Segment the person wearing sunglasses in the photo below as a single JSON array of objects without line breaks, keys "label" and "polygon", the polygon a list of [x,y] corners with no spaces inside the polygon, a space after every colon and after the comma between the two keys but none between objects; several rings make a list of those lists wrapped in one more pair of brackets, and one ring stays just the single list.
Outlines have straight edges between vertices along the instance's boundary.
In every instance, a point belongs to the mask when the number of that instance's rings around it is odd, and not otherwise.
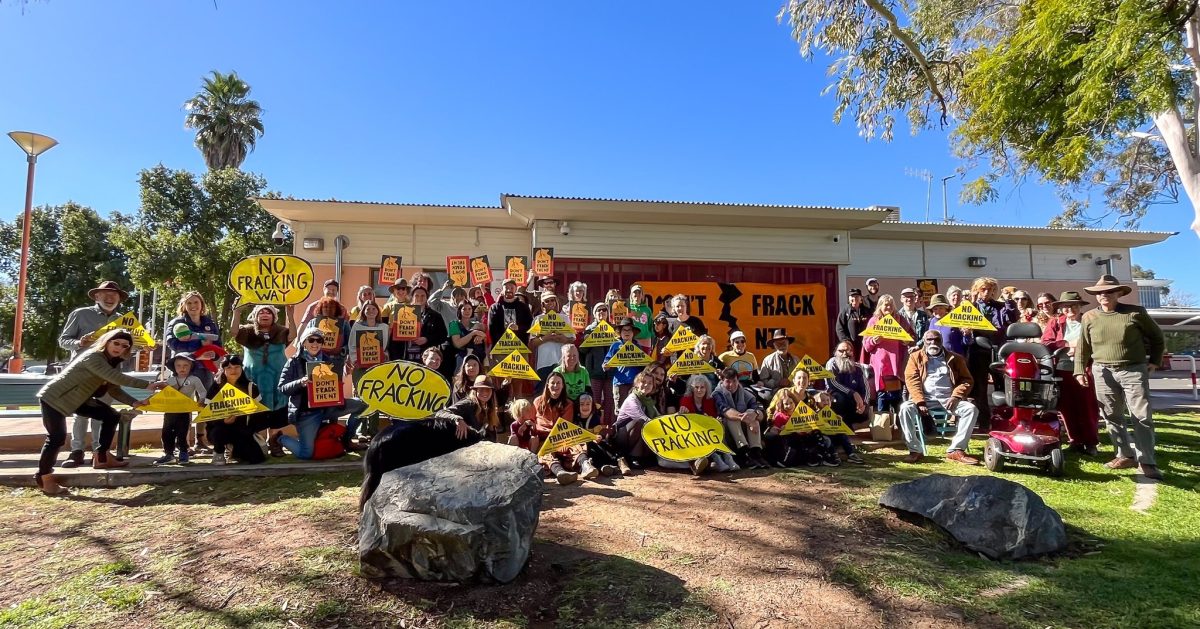
[{"label": "person wearing sunglasses", "polygon": [[358,398],[347,398],[344,405],[312,409],[308,405],[308,363],[320,363],[333,364],[333,359],[322,350],[325,340],[323,332],[310,327],[301,338],[301,348],[285,365],[278,384],[278,390],[288,397],[288,421],[295,426],[298,436],[283,435],[278,439],[281,445],[291,451],[297,459],[312,459],[318,431],[323,423],[336,423],[338,418],[345,415],[351,415],[342,438],[342,447],[348,451],[359,451],[367,448],[351,441],[351,436],[356,432],[360,416],[368,407]]},{"label": "person wearing sunglasses", "polygon": [[[1105,274],[1095,285],[1084,288],[1085,292],[1095,296],[1099,307],[1083,314],[1073,372],[1077,383],[1086,387],[1090,379],[1095,389],[1101,418],[1105,420],[1116,454],[1106,467],[1114,470],[1138,467],[1142,475],[1152,479],[1162,479],[1162,474],[1156,465],[1154,426],[1150,404],[1149,375],[1161,367],[1165,347],[1164,334],[1142,306],[1120,303],[1119,298],[1132,292],[1132,288],[1119,282],[1115,276]],[[1133,429],[1132,441],[1127,431],[1130,423]]]}]

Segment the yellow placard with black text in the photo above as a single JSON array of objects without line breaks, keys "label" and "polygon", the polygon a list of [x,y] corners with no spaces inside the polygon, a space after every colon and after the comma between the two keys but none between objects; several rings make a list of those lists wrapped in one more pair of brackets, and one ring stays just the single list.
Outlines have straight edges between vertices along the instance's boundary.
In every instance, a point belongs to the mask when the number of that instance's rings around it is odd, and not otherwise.
[{"label": "yellow placard with black text", "polygon": [[545,439],[538,452],[538,457],[549,453],[573,446],[594,441],[599,437],[595,434],[560,417],[555,423],[550,432]]},{"label": "yellow placard with black text", "polygon": [[781,435],[798,434],[805,434],[821,429],[816,412],[804,402],[800,401],[794,409],[788,421],[783,427],[780,433]]},{"label": "yellow placard with black text", "polygon": [[886,314],[883,318],[878,320],[875,324],[860,332],[860,336],[865,337],[875,336],[886,339],[907,342],[913,342],[914,340],[911,334],[902,326],[901,326],[891,314]]},{"label": "yellow placard with black text", "polygon": [[237,294],[237,299],[233,305],[238,306],[247,304],[292,305],[303,302],[308,296],[314,283],[314,273],[311,264],[302,258],[292,255],[271,254],[248,256],[240,260],[231,268],[228,278],[229,287]]},{"label": "yellow placard with black text", "polygon": [[605,363],[605,367],[638,367],[645,366],[651,363],[652,359],[637,345],[630,341],[623,344],[611,358]]},{"label": "yellow placard with black text", "polygon": [[664,352],[678,352],[694,348],[698,338],[690,328],[685,325],[680,324],[664,348]]},{"label": "yellow placard with black text", "polygon": [[145,348],[155,348],[157,345],[154,339],[142,325],[133,313],[129,312],[106,324],[91,334],[93,338],[98,337],[111,330],[119,328],[128,330],[133,338],[133,349],[137,350]]},{"label": "yellow placard with black text", "polygon": [[823,379],[830,379],[835,377],[833,373],[827,369],[809,355],[805,354],[800,360],[797,365],[797,369],[803,369],[809,373],[810,379],[814,380]]},{"label": "yellow placard with black text", "polygon": [[362,375],[355,387],[357,397],[368,406],[368,411],[377,412],[389,417],[409,421],[423,419],[447,406],[451,397],[450,385],[438,372],[421,365],[406,361],[393,361],[374,366]]},{"label": "yellow placard with black text", "polygon": [[168,386],[147,398],[146,404],[138,408],[138,410],[149,412],[178,413],[198,412],[203,409],[202,405],[173,387]]},{"label": "yellow placard with black text", "polygon": [[540,381],[541,379],[519,351],[515,351],[491,368],[487,374],[494,377]]},{"label": "yellow placard with black text", "polygon": [[511,329],[506,329],[501,338],[496,341],[488,355],[494,356],[507,356],[514,352],[518,352],[522,354],[531,354],[530,350]]},{"label": "yellow placard with black text", "polygon": [[641,432],[644,443],[658,456],[671,461],[686,462],[706,457],[717,450],[732,454],[731,450],[724,444],[724,427],[719,420],[702,414],[675,414],[658,417],[644,424]]},{"label": "yellow placard with black text", "polygon": [[575,332],[571,325],[567,323],[557,311],[550,311],[538,317],[529,330],[530,335],[559,334],[563,335],[574,336]]},{"label": "yellow placard with black text", "polygon": [[607,347],[618,340],[618,336],[615,330],[609,322],[601,319],[597,324],[585,337],[580,347],[584,348],[597,347]]},{"label": "yellow placard with black text", "polygon": [[710,362],[699,358],[695,355],[694,350],[689,349],[684,351],[676,361],[671,366],[668,371],[668,376],[680,376],[715,373],[716,369]]},{"label": "yellow placard with black text", "polygon": [[831,408],[826,407],[817,412],[817,418],[819,429],[823,434],[829,435],[838,434],[853,435],[854,433]]},{"label": "yellow placard with black text", "polygon": [[209,421],[223,420],[228,418],[262,412],[269,410],[266,406],[249,395],[233,386],[233,384],[226,383],[198,415],[195,420],[198,423]]},{"label": "yellow placard with black text", "polygon": [[979,310],[970,300],[963,300],[957,307],[938,320],[938,325],[954,328],[961,328],[985,331],[996,331],[995,327]]}]

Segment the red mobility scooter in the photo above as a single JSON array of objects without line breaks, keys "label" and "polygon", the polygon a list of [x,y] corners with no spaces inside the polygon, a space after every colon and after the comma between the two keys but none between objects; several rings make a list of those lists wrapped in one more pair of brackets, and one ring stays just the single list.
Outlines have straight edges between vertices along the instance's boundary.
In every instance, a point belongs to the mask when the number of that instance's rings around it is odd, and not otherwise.
[{"label": "red mobility scooter", "polygon": [[1000,347],[991,368],[997,386],[990,396],[993,407],[990,415],[991,427],[984,454],[984,463],[990,471],[999,472],[1007,460],[1032,464],[1046,470],[1053,476],[1063,476],[1065,462],[1061,436],[1063,424],[1061,415],[1055,410],[1060,392],[1060,379],[1054,375],[1054,363],[1067,353],[1065,349],[1052,353],[1040,342],[1041,328],[1035,323],[1014,323],[1005,330],[1010,340]]}]

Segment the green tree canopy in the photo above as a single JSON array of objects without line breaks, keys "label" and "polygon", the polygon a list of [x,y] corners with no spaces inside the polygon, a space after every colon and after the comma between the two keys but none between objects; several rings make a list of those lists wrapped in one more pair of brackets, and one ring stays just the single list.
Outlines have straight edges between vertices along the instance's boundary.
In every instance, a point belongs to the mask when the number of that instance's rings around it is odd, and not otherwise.
[{"label": "green tree canopy", "polygon": [[261,107],[257,101],[248,99],[251,87],[234,72],[223,74],[214,70],[204,81],[203,88],[183,105],[188,112],[185,121],[186,128],[196,130],[195,146],[202,152],[208,169],[239,168],[264,132]]},{"label": "green tree canopy", "polygon": [[[986,173],[965,185],[963,197],[971,202],[996,198],[995,185],[1003,176],[1021,180],[1033,174],[1057,186],[1066,203],[1057,225],[1078,225],[1109,217],[1134,227],[1153,203],[1177,200],[1180,185],[1200,212],[1200,152],[1195,144],[1196,99],[1193,94],[1199,66],[1197,2],[1168,0],[789,0],[780,11],[805,57],[830,56],[835,121],[851,114],[864,136],[891,139],[897,116],[905,116],[914,132],[934,125],[952,128],[956,153],[964,159],[964,172],[982,165]],[[1095,192],[1103,196],[1108,209],[1099,215],[1088,215],[1088,203]],[[1193,228],[1200,231],[1200,213]]]},{"label": "green tree canopy", "polygon": [[[111,224],[90,208],[69,201],[66,205],[35,207],[32,214],[23,344],[23,353],[36,360],[55,360],[67,355],[57,345],[58,336],[70,310],[93,304],[86,292],[104,280],[115,280],[128,289],[130,285],[125,253],[110,242]],[[15,298],[22,242],[23,215],[19,215],[11,222],[0,222],[0,270],[13,284],[11,294]],[[5,316],[5,341],[10,341],[12,334],[11,319]]]}]

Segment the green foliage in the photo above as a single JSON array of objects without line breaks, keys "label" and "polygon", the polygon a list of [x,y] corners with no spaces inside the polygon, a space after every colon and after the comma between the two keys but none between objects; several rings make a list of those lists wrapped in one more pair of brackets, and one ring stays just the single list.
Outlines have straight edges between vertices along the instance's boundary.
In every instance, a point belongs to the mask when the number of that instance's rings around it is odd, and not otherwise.
[{"label": "green foliage", "polygon": [[210,77],[205,77],[203,88],[183,105],[188,112],[184,127],[196,130],[195,146],[202,152],[208,169],[239,168],[249,152],[254,149],[257,139],[263,135],[262,110],[258,102],[247,98],[251,88],[233,72],[225,74],[213,70]]},{"label": "green foliage", "polygon": [[[891,138],[895,115],[906,115],[914,133],[937,123],[952,128],[956,153],[966,161],[964,171],[982,166],[987,173],[964,188],[962,200],[976,203],[996,200],[995,185],[1004,176],[1021,181],[1034,174],[1057,186],[1067,202],[1062,216],[1052,224],[1068,226],[1092,224],[1110,216],[1135,226],[1151,204],[1178,201],[1179,174],[1165,145],[1132,135],[1163,111],[1192,107],[1190,57],[1185,52],[1182,28],[1196,12],[1196,3],[1135,0],[923,0],[788,0],[781,12],[806,59],[819,52],[832,58],[830,73],[836,100],[834,120],[853,114],[862,136]],[[1109,208],[1097,217],[1085,214],[1086,200],[1094,191],[1102,194]]]},{"label": "green foliage", "polygon": [[1155,274],[1153,270],[1144,268],[1137,264],[1131,264],[1131,274],[1133,279],[1155,279]]},{"label": "green foliage", "polygon": [[209,304],[210,313],[223,329],[228,325],[233,294],[227,288],[228,273],[237,260],[247,255],[276,251],[271,236],[275,222],[253,199],[262,194],[267,182],[260,176],[229,168],[208,171],[199,178],[185,170],[172,170],[161,165],[140,172],[141,206],[133,216],[114,213],[112,240],[128,253],[130,274],[137,286],[157,286],[167,308],[172,308],[182,294],[192,290],[199,291]]},{"label": "green foliage", "polygon": [[[68,315],[73,309],[93,304],[86,292],[104,280],[114,280],[129,289],[126,255],[110,241],[111,224],[90,208],[69,201],[66,205],[35,207],[32,215],[23,343],[23,353],[30,358],[49,361],[65,357],[67,353],[58,347],[57,338]],[[0,270],[12,285],[3,292],[15,303],[17,280],[19,273],[24,215],[18,215],[12,222],[0,222]],[[6,305],[0,312],[6,340],[11,340],[13,305]]]}]

